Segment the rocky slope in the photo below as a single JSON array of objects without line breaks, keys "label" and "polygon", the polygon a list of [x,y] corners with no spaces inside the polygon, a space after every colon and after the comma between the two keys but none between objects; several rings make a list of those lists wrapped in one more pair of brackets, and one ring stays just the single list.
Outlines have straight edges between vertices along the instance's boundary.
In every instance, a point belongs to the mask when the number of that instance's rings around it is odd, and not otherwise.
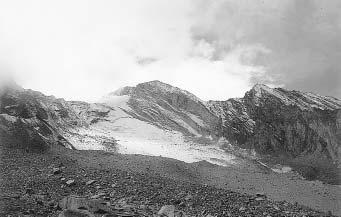
[{"label": "rocky slope", "polygon": [[68,102],[62,99],[58,99],[52,96],[46,96],[39,92],[24,89],[13,83],[0,87],[0,127],[1,133],[11,135],[19,138],[23,141],[28,141],[35,146],[30,146],[30,148],[35,148],[37,151],[46,149],[47,144],[61,145],[69,148],[74,149],[73,145],[65,137],[73,128],[82,127],[86,127],[87,123],[77,115]]},{"label": "rocky slope", "polygon": [[201,136],[214,135],[217,127],[218,119],[206,106],[204,102],[192,94],[186,91],[158,81],[153,81],[139,84],[135,87],[126,87],[112,93],[108,96],[119,96],[126,95],[130,96],[128,104],[134,111],[134,117],[156,125],[161,128],[180,131],[184,134],[192,136]]},{"label": "rocky slope", "polygon": [[[335,98],[322,96],[310,93],[304,93],[297,91],[290,91],[280,88],[270,88],[264,85],[256,85],[240,99],[231,99],[221,102],[211,101],[207,104],[213,112],[221,118],[222,125],[221,130],[222,135],[227,138],[231,142],[243,148],[253,149],[262,156],[269,155],[285,161],[304,166],[310,165],[315,169],[328,168],[332,169],[340,166],[341,148],[341,101]],[[334,174],[338,174],[337,170]]]},{"label": "rocky slope", "polygon": [[[106,216],[169,216],[198,216],[202,217],[219,216],[330,216],[333,215],[317,211],[300,205],[284,201],[271,201],[262,193],[247,195],[202,184],[198,180],[184,181],[185,177],[179,175],[179,179],[172,179],[161,176],[162,171],[155,172],[147,170],[138,171],[132,169],[146,164],[146,160],[153,165],[161,165],[162,161],[173,167],[173,171],[187,173],[185,167],[179,166],[180,162],[173,162],[168,159],[158,159],[151,157],[141,160],[139,155],[130,159],[129,155],[121,156],[113,153],[93,151],[84,151],[70,150],[60,146],[52,146],[46,153],[33,153],[14,148],[9,145],[18,142],[0,135],[0,151],[1,155],[0,166],[0,216],[32,216],[36,217],[91,216],[101,217]],[[164,206],[172,209],[165,213]],[[8,148],[4,149],[4,143]]]}]

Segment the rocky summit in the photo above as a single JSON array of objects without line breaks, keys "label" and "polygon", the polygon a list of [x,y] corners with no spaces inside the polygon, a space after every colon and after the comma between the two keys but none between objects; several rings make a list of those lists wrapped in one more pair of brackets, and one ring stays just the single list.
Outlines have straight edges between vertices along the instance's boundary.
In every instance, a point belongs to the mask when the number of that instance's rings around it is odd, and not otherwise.
[{"label": "rocky summit", "polygon": [[[318,216],[340,214],[340,188],[335,184],[340,184],[341,103],[339,99],[314,94],[256,85],[241,98],[229,99],[225,101],[204,101],[185,90],[157,81],[151,81],[131,87],[125,87],[108,94],[96,103],[69,101],[22,88],[15,84],[3,85],[0,90],[1,188],[1,215],[8,216],[236,216]],[[296,192],[285,186],[298,186]]]},{"label": "rocky summit", "polygon": [[209,135],[214,135],[218,122],[218,118],[210,111],[202,100],[190,93],[186,91],[158,81],[153,81],[139,84],[135,87],[128,87],[121,89],[125,91],[115,92],[111,94],[121,96],[126,95],[130,96],[128,104],[135,114],[136,118],[152,123],[162,128],[179,131],[187,135],[198,135],[202,136]]},{"label": "rocky summit", "polygon": [[280,161],[288,163],[300,170],[308,169],[304,173],[311,178],[315,178],[318,176],[324,176],[323,171],[330,170],[334,171],[333,176],[338,176],[341,160],[341,151],[340,147],[341,141],[341,109],[341,101],[335,98],[322,96],[311,93],[305,93],[297,91],[290,91],[280,88],[270,88],[264,85],[255,85],[251,90],[247,92],[243,98],[237,99],[230,99],[226,101],[212,101],[208,102],[208,106],[217,116],[221,118],[221,134],[232,143],[247,149],[252,149],[261,156],[271,156],[272,160],[276,159]]}]

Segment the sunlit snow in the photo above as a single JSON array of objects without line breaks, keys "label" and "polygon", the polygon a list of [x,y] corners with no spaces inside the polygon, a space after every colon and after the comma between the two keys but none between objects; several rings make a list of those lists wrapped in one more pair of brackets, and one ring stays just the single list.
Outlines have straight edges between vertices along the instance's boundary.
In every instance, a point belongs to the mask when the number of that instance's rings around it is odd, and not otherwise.
[{"label": "sunlit snow", "polygon": [[190,163],[204,160],[214,164],[226,166],[233,163],[234,156],[227,153],[215,145],[210,145],[200,144],[190,141],[183,136],[180,132],[163,130],[149,123],[134,118],[121,109],[131,111],[127,103],[130,96],[112,96],[103,100],[104,103],[112,108],[105,121],[100,121],[92,125],[88,128],[82,128],[76,129],[75,134],[67,137],[77,149],[91,149],[100,150],[105,149],[101,142],[110,139],[115,139],[117,143],[117,152],[124,154],[141,154],[145,155],[166,157],[176,159]]}]

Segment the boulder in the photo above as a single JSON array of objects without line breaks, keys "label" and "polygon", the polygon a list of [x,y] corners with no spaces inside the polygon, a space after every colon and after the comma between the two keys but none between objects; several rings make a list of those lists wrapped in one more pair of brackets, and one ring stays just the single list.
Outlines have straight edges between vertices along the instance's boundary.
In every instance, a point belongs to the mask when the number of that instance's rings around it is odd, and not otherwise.
[{"label": "boulder", "polygon": [[244,207],[240,207],[239,211],[245,211],[247,209]]},{"label": "boulder", "polygon": [[173,205],[166,205],[164,206],[159,210],[158,215],[168,217],[175,217],[175,206]]},{"label": "boulder", "polygon": [[99,193],[97,194],[92,196],[91,199],[97,199],[106,195],[105,193]]},{"label": "boulder", "polygon": [[59,207],[63,209],[88,209],[88,201],[87,199],[83,197],[79,197],[74,195],[70,195],[62,199],[59,203]]},{"label": "boulder", "polygon": [[53,168],[52,173],[55,175],[60,174],[62,172],[60,168]]},{"label": "boulder", "polygon": [[265,199],[266,195],[264,192],[257,192],[256,195],[258,197],[264,197]]},{"label": "boulder", "polygon": [[75,182],[72,178],[70,181],[69,179],[66,183],[67,185],[71,185],[75,184]]},{"label": "boulder", "polygon": [[266,200],[262,197],[258,197],[254,199],[257,201],[262,201]]},{"label": "boulder", "polygon": [[96,217],[88,211],[86,210],[71,209],[67,209],[63,211],[57,216],[60,217]]},{"label": "boulder", "polygon": [[59,203],[59,207],[63,209],[78,209],[87,210],[94,213],[99,212],[103,213],[110,212],[110,207],[108,207],[107,202],[105,202],[101,200],[94,199],[90,199],[90,200],[86,198],[73,195],[71,195],[62,199]]},{"label": "boulder", "polygon": [[86,185],[90,185],[96,182],[96,180],[90,180],[86,182]]}]

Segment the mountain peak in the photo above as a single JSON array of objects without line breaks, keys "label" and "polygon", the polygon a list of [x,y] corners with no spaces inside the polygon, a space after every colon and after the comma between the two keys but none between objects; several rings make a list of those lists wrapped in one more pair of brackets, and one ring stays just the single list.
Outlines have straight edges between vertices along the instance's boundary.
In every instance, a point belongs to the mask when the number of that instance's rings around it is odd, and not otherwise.
[{"label": "mountain peak", "polygon": [[179,94],[187,97],[193,100],[198,102],[202,102],[203,101],[193,94],[187,91],[177,87],[171,85],[160,81],[158,80],[154,80],[152,81],[146,82],[138,84],[136,87],[136,91],[140,91],[142,90],[143,92],[147,90],[147,91],[160,94]]},{"label": "mountain peak", "polygon": [[279,92],[278,92],[276,88],[271,88],[264,84],[258,84],[260,83],[256,84],[255,84],[250,91],[246,92],[246,95],[250,95],[254,97],[252,98],[260,98],[264,96],[264,94],[268,95],[269,94],[277,97],[278,98],[283,98],[283,95]]},{"label": "mountain peak", "polygon": [[332,97],[324,96],[320,96],[320,95],[308,92],[294,91],[287,90],[282,88],[271,88],[263,84],[256,84],[250,91],[246,92],[245,97],[253,100],[255,104],[259,104],[260,102],[270,98],[279,100],[286,105],[294,105],[299,107],[303,109],[309,110],[313,108],[326,109],[336,109],[340,108],[341,104],[340,100]]},{"label": "mountain peak", "polygon": [[270,88],[268,86],[262,83],[258,83],[254,84],[253,88]]},{"label": "mountain peak", "polygon": [[176,88],[169,84],[162,82],[158,80],[154,80],[152,81],[151,81],[140,83],[136,86],[137,88],[141,87],[145,88],[147,87],[151,87],[160,89],[169,90]]},{"label": "mountain peak", "polygon": [[150,94],[148,93],[152,93],[158,95],[160,94],[172,96],[170,95],[175,94],[180,94],[198,102],[202,102],[203,101],[193,94],[185,90],[160,81],[158,80],[154,80],[146,82],[140,83],[135,86],[126,86],[118,89],[108,94],[107,96],[113,96],[136,95],[145,96]]},{"label": "mountain peak", "polygon": [[158,85],[169,85],[169,84],[162,82],[158,80],[151,80],[153,81],[144,82],[139,84],[143,84]]},{"label": "mountain peak", "polygon": [[250,91],[252,91],[256,93],[261,94],[262,92],[267,93],[273,94],[274,95],[278,94],[278,90],[281,88],[272,88],[264,84],[258,83],[254,85]]},{"label": "mountain peak", "polygon": [[266,90],[273,89],[268,86],[264,84],[258,83],[256,84],[252,87],[252,89],[257,90]]}]

